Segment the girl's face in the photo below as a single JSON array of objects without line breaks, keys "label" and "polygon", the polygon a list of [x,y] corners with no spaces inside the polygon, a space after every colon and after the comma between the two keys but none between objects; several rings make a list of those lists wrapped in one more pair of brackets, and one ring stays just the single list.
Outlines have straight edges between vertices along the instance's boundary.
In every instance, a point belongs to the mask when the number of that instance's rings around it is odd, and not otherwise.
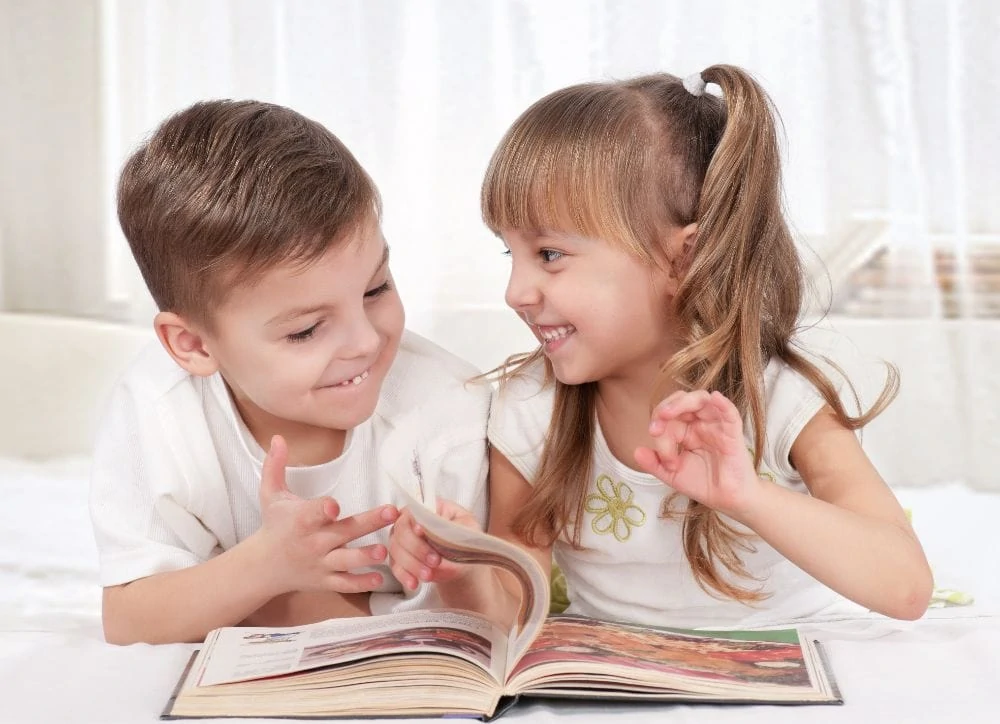
[{"label": "girl's face", "polygon": [[527,323],[541,344],[558,380],[566,385],[616,378],[652,375],[670,356],[676,348],[670,310],[677,283],[670,271],[652,266],[607,242],[564,233],[534,233],[505,228],[501,234],[513,263],[505,297],[507,303]]}]

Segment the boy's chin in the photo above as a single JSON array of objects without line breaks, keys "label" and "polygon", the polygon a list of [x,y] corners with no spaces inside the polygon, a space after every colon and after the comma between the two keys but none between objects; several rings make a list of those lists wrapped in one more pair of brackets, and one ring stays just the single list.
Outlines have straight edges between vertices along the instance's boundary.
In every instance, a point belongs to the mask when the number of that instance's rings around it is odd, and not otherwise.
[{"label": "boy's chin", "polygon": [[325,422],[324,426],[332,429],[349,430],[361,425],[373,416],[376,408],[377,399],[369,404],[362,404],[354,405],[349,408],[342,408],[331,412],[328,418]]}]

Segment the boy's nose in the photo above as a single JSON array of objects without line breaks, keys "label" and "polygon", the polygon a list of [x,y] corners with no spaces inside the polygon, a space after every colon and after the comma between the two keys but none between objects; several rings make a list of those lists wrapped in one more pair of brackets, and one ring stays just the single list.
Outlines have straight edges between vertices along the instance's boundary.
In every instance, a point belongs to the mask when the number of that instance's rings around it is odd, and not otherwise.
[{"label": "boy's nose", "polygon": [[360,314],[345,337],[338,356],[345,359],[369,357],[375,353],[380,343],[379,332],[366,314]]}]

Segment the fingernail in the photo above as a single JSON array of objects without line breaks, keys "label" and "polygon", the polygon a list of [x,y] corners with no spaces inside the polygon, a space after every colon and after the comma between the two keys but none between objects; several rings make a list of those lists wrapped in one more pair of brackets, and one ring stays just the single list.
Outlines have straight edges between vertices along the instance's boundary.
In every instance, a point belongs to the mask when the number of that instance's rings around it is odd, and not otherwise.
[{"label": "fingernail", "polygon": [[371,579],[372,583],[372,587],[376,587],[381,586],[383,581],[381,574],[372,574]]},{"label": "fingernail", "polygon": [[379,561],[383,560],[386,556],[386,548],[379,546],[372,550],[372,559]]},{"label": "fingernail", "polygon": [[430,569],[426,567],[422,567],[420,573],[420,578],[424,581],[429,581],[431,577],[432,573]]},{"label": "fingernail", "polygon": [[392,522],[397,518],[398,514],[395,508],[390,506],[383,509],[381,515],[382,519],[388,522]]},{"label": "fingernail", "polygon": [[438,554],[431,552],[426,557],[426,563],[431,566],[437,566],[440,562],[440,557]]}]

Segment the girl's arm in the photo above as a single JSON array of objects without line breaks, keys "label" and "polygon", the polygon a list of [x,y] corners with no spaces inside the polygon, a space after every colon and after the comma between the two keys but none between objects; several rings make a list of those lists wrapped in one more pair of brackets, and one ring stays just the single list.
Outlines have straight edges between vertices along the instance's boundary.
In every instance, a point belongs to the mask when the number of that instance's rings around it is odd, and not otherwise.
[{"label": "girl's arm", "polygon": [[[506,623],[512,621],[518,609],[521,592],[513,577],[492,567],[456,564],[442,559],[431,548],[408,512],[404,511],[394,526],[389,548],[393,573],[404,587],[413,590],[422,582],[437,584],[442,603],[447,607],[475,611],[492,620]],[[531,548],[524,545],[511,531],[513,520],[531,495],[531,486],[503,454],[491,447],[489,481],[490,500],[488,532],[521,547],[533,556],[548,577],[551,572],[551,547]],[[475,518],[455,504],[444,502],[439,507],[439,513],[450,519],[471,527],[476,527]]]},{"label": "girl's arm", "polygon": [[695,391],[674,394],[654,409],[650,429],[654,447],[636,449],[636,462],[672,488],[748,526],[776,550],[825,585],[871,610],[896,618],[916,620],[925,612],[933,588],[932,578],[925,555],[898,502],[865,455],[853,432],[843,426],[826,406],[809,421],[791,447],[790,458],[812,495],[799,494],[758,476],[744,446],[742,421],[734,405],[718,392]]},{"label": "girl's arm", "polygon": [[924,552],[899,503],[863,451],[854,432],[841,425],[830,407],[825,407],[808,422],[792,446],[790,458],[813,497],[797,494],[773,483],[762,485],[759,495],[752,496],[737,518],[798,566],[834,590],[872,610],[899,619],[917,620],[926,611],[933,587],[932,576]]}]

